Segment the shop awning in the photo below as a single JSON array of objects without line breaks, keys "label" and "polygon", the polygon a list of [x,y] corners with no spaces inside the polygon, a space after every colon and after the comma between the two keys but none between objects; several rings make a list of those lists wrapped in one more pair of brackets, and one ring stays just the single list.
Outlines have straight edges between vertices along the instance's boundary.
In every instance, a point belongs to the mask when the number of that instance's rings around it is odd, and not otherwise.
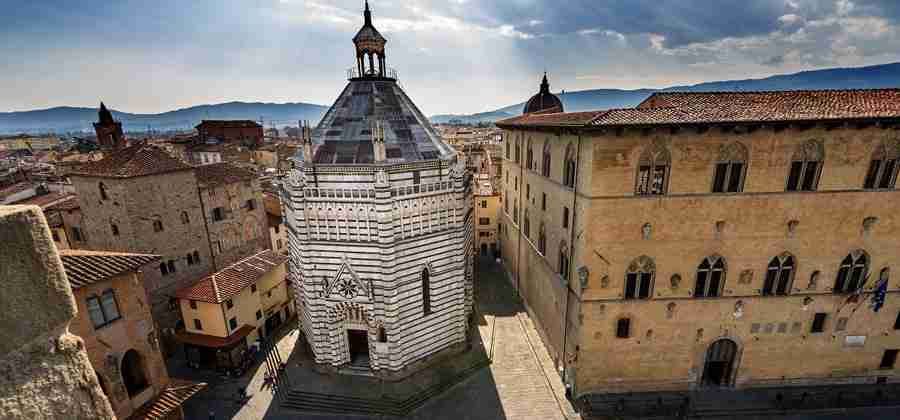
[{"label": "shop awning", "polygon": [[225,338],[201,334],[190,333],[185,331],[176,332],[175,337],[177,340],[183,343],[201,347],[214,348],[229,348],[240,341],[246,338],[255,328],[249,325],[244,325],[229,336]]}]

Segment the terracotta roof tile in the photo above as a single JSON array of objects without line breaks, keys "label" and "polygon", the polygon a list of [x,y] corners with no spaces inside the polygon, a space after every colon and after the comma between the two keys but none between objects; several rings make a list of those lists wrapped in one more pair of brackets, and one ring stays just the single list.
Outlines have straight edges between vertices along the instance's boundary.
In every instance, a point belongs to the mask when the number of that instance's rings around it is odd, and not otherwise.
[{"label": "terracotta roof tile", "polygon": [[129,417],[129,420],[160,420],[169,418],[170,414],[181,407],[184,402],[208,386],[206,383],[199,383],[177,380],[172,380],[168,385],[157,397],[140,408]]},{"label": "terracotta roof tile", "polygon": [[[585,125],[594,126],[659,125],[683,124],[777,122],[900,118],[900,89],[879,89],[875,90],[838,90],[755,92],[711,92],[699,93],[670,92],[656,93],[634,108],[578,113],[535,115],[525,115],[497,122],[498,126],[520,126],[525,127]],[[595,116],[584,122],[591,113]]]},{"label": "terracotta roof tile", "polygon": [[217,163],[215,164],[203,165],[195,167],[195,171],[200,189],[215,187],[221,185],[253,180],[257,177],[252,171],[226,163]]},{"label": "terracotta roof tile", "polygon": [[101,160],[85,163],[74,168],[70,173],[75,175],[116,178],[127,178],[178,171],[189,170],[193,167],[171,155],[160,147],[141,142],[125,148],[112,152]]},{"label": "terracotta roof tile", "polygon": [[98,251],[72,250],[59,250],[60,255],[67,277],[72,288],[75,289],[108,279],[127,272],[138,271],[142,266],[158,261],[161,257],[157,255],[122,253]]},{"label": "terracotta roof tile", "polygon": [[507,126],[532,126],[536,127],[543,126],[581,126],[589,123],[600,115],[605,111],[589,111],[587,112],[555,113],[537,113],[527,114],[499,121],[495,124],[500,127]]},{"label": "terracotta roof tile", "polygon": [[277,266],[287,261],[287,256],[279,255],[270,250],[266,250],[239,261],[220,271],[202,279],[193,285],[180,290],[175,295],[180,298],[218,304],[237,295],[244,289],[255,283],[266,274],[270,272]]},{"label": "terracotta roof tile", "polygon": [[207,128],[211,127],[222,128],[262,128],[262,125],[255,121],[249,120],[202,120],[200,124],[195,128]]},{"label": "terracotta roof tile", "polygon": [[68,200],[77,200],[77,197],[73,193],[55,192],[49,192],[51,193],[35,196],[13,204],[20,205],[36,205],[42,208],[42,210],[48,210]]}]

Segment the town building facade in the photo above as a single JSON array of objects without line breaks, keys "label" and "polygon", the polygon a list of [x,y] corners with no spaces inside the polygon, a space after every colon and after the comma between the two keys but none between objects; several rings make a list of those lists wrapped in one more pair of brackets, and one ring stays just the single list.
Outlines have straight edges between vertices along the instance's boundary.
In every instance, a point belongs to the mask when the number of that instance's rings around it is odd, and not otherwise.
[{"label": "town building facade", "polygon": [[287,285],[285,263],[288,257],[266,250],[239,261],[177,292],[178,306],[185,324],[185,330],[177,332],[177,339],[184,344],[186,358],[192,366],[227,368],[238,366],[244,361],[249,348],[256,342],[270,336],[293,315],[289,289]]},{"label": "town building facade", "polygon": [[217,269],[268,247],[268,235],[260,185],[251,172],[225,164],[216,164],[193,167],[156,146],[141,142],[112,152],[100,160],[83,164],[72,170],[69,177],[78,194],[78,214],[62,215],[70,229],[69,241],[78,249],[150,253],[163,256],[157,267],[144,273],[144,285],[150,295],[154,318],[163,330],[166,345],[178,321],[178,311],[172,299],[176,291]]},{"label": "town building facade", "polygon": [[[900,264],[898,234],[900,203],[895,189],[900,151],[900,90],[736,93],[661,93],[632,109],[574,113],[539,112],[498,122],[506,141],[501,243],[503,262],[535,320],[573,398],[627,412],[625,393],[664,392],[686,393],[727,387],[747,390],[779,388],[780,400],[798,401],[821,385],[890,383],[900,379],[894,366],[900,344],[898,286],[889,273]],[[887,297],[877,313],[868,305],[874,296]],[[651,393],[639,406],[655,406],[657,397]]]},{"label": "town building facade", "polygon": [[142,283],[142,269],[158,263],[160,256],[93,251],[61,250],[60,257],[76,302],[78,313],[69,330],[83,339],[84,345],[100,384],[118,418],[143,418],[142,413],[154,413],[160,419],[183,419],[180,404],[204,386],[169,380],[150,310],[146,304],[147,296]]},{"label": "town building facade", "polygon": [[257,147],[263,145],[263,126],[258,122],[247,120],[203,120],[196,128],[198,134],[198,142],[203,143],[216,142],[237,144],[249,147]]},{"label": "town building facade", "polygon": [[282,200],[288,231],[290,261],[289,271],[300,316],[299,324],[318,366],[334,371],[361,371],[386,378],[406,376],[436,357],[464,350],[472,304],[473,232],[472,186],[455,152],[442,139],[397,83],[395,72],[385,67],[385,40],[374,27],[367,4],[364,25],[355,37],[357,65],[351,70],[349,83],[315,130],[304,129],[303,149],[282,185]]},{"label": "town building facade", "polygon": [[498,238],[501,197],[499,192],[495,190],[492,177],[488,174],[476,174],[474,180],[475,184],[474,191],[475,215],[475,248],[481,257],[498,258],[499,254]]}]

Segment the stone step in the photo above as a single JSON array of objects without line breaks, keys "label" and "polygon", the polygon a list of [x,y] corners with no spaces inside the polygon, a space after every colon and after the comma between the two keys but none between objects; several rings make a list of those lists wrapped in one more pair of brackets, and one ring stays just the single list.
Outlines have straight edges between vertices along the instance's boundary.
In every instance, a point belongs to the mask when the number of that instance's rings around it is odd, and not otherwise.
[{"label": "stone step", "polygon": [[462,371],[447,381],[437,384],[403,400],[397,400],[387,397],[378,399],[291,390],[281,405],[287,408],[303,411],[351,414],[380,414],[404,417],[421,406],[428,400],[442,393],[466,379],[473,374],[488,365],[489,361],[485,360]]}]

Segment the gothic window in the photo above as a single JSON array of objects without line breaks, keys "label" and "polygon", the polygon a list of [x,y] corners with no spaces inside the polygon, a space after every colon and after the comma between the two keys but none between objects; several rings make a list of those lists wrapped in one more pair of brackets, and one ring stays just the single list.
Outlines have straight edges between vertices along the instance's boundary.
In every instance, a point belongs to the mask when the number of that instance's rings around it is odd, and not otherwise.
[{"label": "gothic window", "polygon": [[117,225],[112,223],[110,224],[112,235],[115,236],[119,236],[119,229]]},{"label": "gothic window", "polygon": [[123,382],[129,397],[134,397],[149,386],[144,369],[142,357],[134,350],[133,349],[126,351],[121,363],[121,371]]},{"label": "gothic window", "polygon": [[721,149],[715,168],[712,193],[731,193],[743,191],[743,186],[747,167],[748,155],[746,148],[741,143],[731,143]]},{"label": "gothic window", "polygon": [[103,200],[108,200],[108,196],[106,187],[104,183],[102,182],[101,181],[98,185],[99,193],[102,201]]},{"label": "gothic window", "polygon": [[526,145],[526,169],[533,170],[533,154],[532,139],[528,138]]},{"label": "gothic window", "polygon": [[800,146],[793,156],[787,183],[786,191],[816,191],[824,160],[824,145],[819,141],[811,140]]},{"label": "gothic window", "polygon": [[194,264],[193,255],[194,254],[188,253],[187,252],[186,258],[188,267]]},{"label": "gothic window", "polygon": [[524,214],[523,230],[526,237],[526,238],[530,239],[530,226],[529,209],[525,207]]},{"label": "gothic window", "polygon": [[200,256],[199,252],[195,250],[193,253],[193,259],[195,264],[199,263],[200,261]]},{"label": "gothic window", "polygon": [[546,211],[547,196],[546,193],[542,193],[542,199],[541,203],[542,211]]},{"label": "gothic window", "polygon": [[163,229],[163,224],[161,220],[154,220],[153,223],[153,228],[154,232],[161,232],[165,229]]},{"label": "gothic window", "polygon": [[616,337],[622,339],[626,339],[630,337],[630,318],[621,318],[617,320],[616,327]]},{"label": "gothic window", "polygon": [[570,188],[574,188],[576,180],[576,169],[575,152],[573,144],[570,143],[567,147],[565,153],[563,181],[564,185]]},{"label": "gothic window", "polygon": [[516,140],[514,148],[515,152],[515,161],[516,163],[520,163],[521,159],[521,148],[520,150],[521,134]]},{"label": "gothic window", "polygon": [[717,256],[704,258],[699,266],[697,272],[697,277],[694,292],[694,297],[716,297],[721,296],[721,291],[724,285],[726,276],[726,270],[724,258]]},{"label": "gothic window", "polygon": [[856,250],[845,257],[840,266],[832,293],[838,294],[855,292],[864,286],[867,280],[868,266],[868,258],[866,253],[860,250]]},{"label": "gothic window", "polygon": [[[506,156],[507,160],[511,160],[512,155],[511,157],[510,149],[511,147],[509,139],[509,135],[505,135],[507,136],[504,136],[504,140],[506,143]],[[508,175],[507,178],[508,180]]]},{"label": "gothic window", "polygon": [[542,158],[542,175],[549,178],[551,173],[551,167],[552,157],[550,140],[549,138],[545,140],[543,149]]},{"label": "gothic window", "polygon": [[385,329],[383,326],[378,328],[377,335],[377,341],[380,343],[385,343],[387,342],[387,338]]},{"label": "gothic window", "polygon": [[169,274],[168,267],[165,262],[161,262],[159,265],[159,269],[162,276],[166,276]]},{"label": "gothic window", "polygon": [[173,274],[176,272],[176,268],[174,260],[169,260],[167,263],[167,267],[169,274]]},{"label": "gothic window", "polygon": [[570,263],[567,245],[565,241],[560,242],[559,252],[558,273],[564,280],[568,280],[569,266]]},{"label": "gothic window", "polygon": [[188,224],[190,221],[188,214],[186,211],[182,211],[181,214],[180,218],[182,223],[184,224]]},{"label": "gothic window", "polygon": [[514,223],[518,224],[519,223],[518,212],[518,201],[517,199],[514,203],[513,210],[513,219]]},{"label": "gothic window", "polygon": [[662,146],[650,146],[642,155],[639,161],[635,192],[636,195],[664,195],[667,191],[667,186],[671,163],[670,155],[667,149]]},{"label": "gothic window", "polygon": [[562,226],[564,229],[569,227],[569,209],[566,207],[563,208],[562,222]]},{"label": "gothic window", "polygon": [[891,189],[895,188],[898,173],[900,156],[900,147],[893,145],[881,144],[876,150],[872,158],[871,163],[864,182],[864,189]]},{"label": "gothic window", "polygon": [[624,299],[648,299],[652,296],[653,285],[655,274],[655,265],[652,259],[645,256],[641,256],[633,261],[629,266],[626,274]]},{"label": "gothic window", "polygon": [[542,255],[546,255],[546,231],[544,223],[541,223],[539,230],[538,245],[538,252]]},{"label": "gothic window", "polygon": [[430,288],[430,274],[427,267],[422,270],[421,277],[422,297],[423,307],[423,311],[424,315],[428,315],[432,313],[431,303]]},{"label": "gothic window", "polygon": [[795,270],[795,258],[791,255],[787,253],[773,258],[768,266],[763,288],[762,294],[770,296],[775,295],[788,295],[790,291],[791,286]]}]

